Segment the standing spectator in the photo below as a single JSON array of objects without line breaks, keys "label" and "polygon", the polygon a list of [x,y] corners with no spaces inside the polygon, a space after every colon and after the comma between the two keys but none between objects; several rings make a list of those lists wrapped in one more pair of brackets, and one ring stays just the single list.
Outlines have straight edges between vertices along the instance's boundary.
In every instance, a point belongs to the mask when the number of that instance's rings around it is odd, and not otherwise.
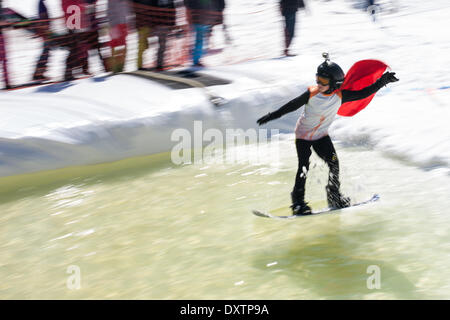
[{"label": "standing spectator", "polygon": [[214,19],[214,8],[212,0],[184,0],[184,3],[187,9],[187,15],[188,21],[191,25],[195,33],[195,41],[194,48],[192,53],[193,61],[193,66],[203,67],[201,60],[203,53],[204,40],[208,33],[213,23]]},{"label": "standing spectator", "polygon": [[225,37],[226,43],[229,44],[231,43],[231,37],[230,37],[225,23],[224,22],[224,15],[223,13],[226,7],[225,0],[213,0],[213,6],[214,10],[212,24],[208,34],[208,47],[210,42],[210,38],[212,34],[212,30],[215,26],[220,25],[222,25],[222,29]]},{"label": "standing spectator", "polygon": [[96,0],[62,0],[61,2],[64,13],[66,25],[69,30],[66,46],[69,48],[69,54],[66,60],[65,80],[68,81],[75,79],[73,73],[76,69],[80,68],[85,75],[90,75],[88,68],[88,59],[89,49],[93,48],[93,42],[99,37],[96,35],[97,31],[93,26],[96,12]]},{"label": "standing spectator", "polygon": [[154,8],[151,16],[150,23],[152,30],[152,34],[158,37],[158,50],[156,62],[156,70],[161,71],[164,69],[164,57],[166,49],[167,39],[171,31],[175,28],[176,24],[176,12],[174,0],[154,0],[153,3]]},{"label": "standing spectator", "polygon": [[101,50],[103,46],[100,42],[100,33],[100,19],[97,18],[96,13],[96,7],[98,0],[85,0],[84,4],[86,9],[87,29],[83,34],[83,39],[85,43],[85,58],[82,62],[83,68],[83,73],[89,74],[88,63],[89,54],[89,50],[95,50],[96,54],[97,52],[105,70],[109,72],[106,60],[103,56]]},{"label": "standing spectator", "polygon": [[138,32],[138,58],[137,65],[138,69],[143,69],[143,55],[145,51],[149,48],[148,43],[148,38],[150,34],[149,13],[150,8],[152,5],[152,0],[133,0],[133,7],[135,14],[136,23],[136,27]]},{"label": "standing spectator", "polygon": [[38,6],[39,16],[39,22],[36,27],[37,29],[37,34],[42,38],[43,44],[43,50],[39,59],[36,66],[36,69],[33,76],[33,80],[38,81],[44,81],[49,79],[44,75],[47,70],[47,66],[49,54],[51,48],[50,41],[50,23],[49,19],[48,10],[44,0],[39,0]]},{"label": "standing spectator", "polygon": [[128,19],[130,16],[130,8],[128,0],[108,0],[108,17],[110,28],[110,33],[111,39],[110,44],[112,55],[108,68],[115,73],[122,72],[125,65],[127,47],[126,44],[126,40],[128,33]]},{"label": "standing spectator", "polygon": [[168,35],[176,25],[176,15],[175,0],[134,0],[134,7],[136,15],[136,25],[138,29],[139,37],[138,62],[138,69],[143,69],[143,53],[149,48],[148,41],[148,36],[157,36],[159,45],[156,62],[156,69],[160,71],[164,69],[164,59]]},{"label": "standing spectator", "polygon": [[284,35],[285,37],[285,45],[284,56],[295,56],[289,52],[289,48],[292,42],[295,33],[296,17],[297,12],[299,8],[304,8],[305,6],[303,0],[280,0],[280,9],[285,21]]},{"label": "standing spectator", "polygon": [[[84,62],[87,58],[86,45],[82,38],[82,30],[86,28],[87,24],[85,13],[85,8],[83,0],[62,0],[61,4],[64,13],[65,21],[69,33],[67,37],[67,46],[69,49],[69,54],[66,60],[66,67],[64,79],[66,81],[75,80],[73,73],[76,69],[83,65],[86,69],[86,63]],[[81,22],[78,26],[74,22]],[[76,12],[71,10],[77,8]]]},{"label": "standing spectator", "polygon": [[5,81],[5,88],[7,89],[11,88],[9,80],[8,67],[6,51],[6,46],[5,39],[3,33],[4,28],[9,24],[6,20],[6,15],[3,9],[2,0],[0,0],[0,60],[2,64],[4,83]]}]

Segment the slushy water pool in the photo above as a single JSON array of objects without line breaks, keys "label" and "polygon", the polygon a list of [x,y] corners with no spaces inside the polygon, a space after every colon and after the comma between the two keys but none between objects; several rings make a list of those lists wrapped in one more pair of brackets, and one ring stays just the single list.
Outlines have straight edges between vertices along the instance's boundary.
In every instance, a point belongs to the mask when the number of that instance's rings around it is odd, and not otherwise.
[{"label": "slushy water pool", "polygon": [[[343,192],[357,200],[363,200],[377,192],[382,199],[375,203],[330,214],[285,221],[255,217],[251,209],[269,210],[288,206],[297,163],[293,138],[277,141],[283,157],[279,162],[271,162],[270,155],[262,162],[174,165],[168,153],[96,165],[63,169],[1,179],[0,226],[0,296],[4,299],[312,299],[449,299],[450,286],[449,176],[437,169],[427,171],[389,157],[375,150],[336,144],[341,166]],[[314,154],[307,183],[306,200],[315,208],[326,206],[325,191],[328,167]]]}]

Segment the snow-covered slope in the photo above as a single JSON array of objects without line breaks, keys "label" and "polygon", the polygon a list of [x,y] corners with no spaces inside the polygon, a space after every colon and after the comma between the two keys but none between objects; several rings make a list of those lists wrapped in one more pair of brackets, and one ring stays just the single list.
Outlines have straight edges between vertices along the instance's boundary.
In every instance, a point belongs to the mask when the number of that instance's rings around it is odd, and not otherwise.
[{"label": "snow-covered slope", "polygon": [[[231,85],[211,87],[212,91],[226,99],[227,103],[216,109],[201,89],[172,90],[145,80],[124,75],[80,80],[74,83],[0,93],[0,176],[5,176],[61,167],[111,161],[133,156],[170,151],[175,142],[169,138],[176,128],[192,129],[194,120],[202,120],[204,128],[256,128],[256,119],[290,100],[314,83],[315,68],[322,62],[321,52],[330,51],[332,59],[347,71],[355,61],[369,58],[383,60],[396,72],[401,81],[381,90],[366,110],[351,118],[339,118],[331,129],[331,135],[342,142],[366,144],[425,167],[450,168],[450,130],[447,123],[449,119],[450,75],[446,70],[450,59],[450,37],[447,31],[450,6],[447,0],[425,1],[396,1],[398,10],[394,12],[382,11],[376,24],[362,11],[354,8],[355,1],[309,1],[308,11],[298,14],[297,36],[292,48],[299,56],[282,59],[277,58],[282,50],[282,27],[276,0],[261,0],[254,4],[235,0],[229,0],[225,18],[235,42],[220,54],[206,57],[207,73],[232,80]],[[267,128],[279,128],[284,132],[292,131],[299,111],[271,123]],[[4,1],[8,4],[31,15],[30,2]],[[219,29],[213,37],[214,46],[220,47],[224,43]],[[12,69],[19,70],[12,60]],[[252,61],[243,61],[255,57],[260,57]],[[19,42],[9,46],[21,46]]]}]

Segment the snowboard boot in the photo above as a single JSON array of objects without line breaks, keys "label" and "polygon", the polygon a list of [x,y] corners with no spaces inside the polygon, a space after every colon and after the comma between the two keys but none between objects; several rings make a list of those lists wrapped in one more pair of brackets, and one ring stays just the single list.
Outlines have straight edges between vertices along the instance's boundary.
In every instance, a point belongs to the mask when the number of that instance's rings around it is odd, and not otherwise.
[{"label": "snowboard boot", "polygon": [[349,207],[350,205],[350,198],[348,197],[344,197],[340,192],[338,188],[334,187],[327,186],[326,188],[328,204],[330,208],[335,208],[339,209]]},{"label": "snowboard boot", "polygon": [[293,191],[291,194],[292,203],[291,207],[293,212],[293,215],[309,215],[312,213],[311,209],[308,205],[304,200],[304,192]]}]

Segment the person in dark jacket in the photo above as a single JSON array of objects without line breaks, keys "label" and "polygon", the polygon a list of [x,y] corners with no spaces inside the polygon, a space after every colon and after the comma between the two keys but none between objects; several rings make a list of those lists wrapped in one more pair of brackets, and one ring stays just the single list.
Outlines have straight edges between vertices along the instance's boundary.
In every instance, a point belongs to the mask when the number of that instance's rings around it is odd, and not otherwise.
[{"label": "person in dark jacket", "polygon": [[224,24],[222,23],[224,22],[223,13],[226,7],[225,0],[212,0],[212,4],[214,13],[215,13],[213,19],[212,26]]},{"label": "person in dark jacket", "polygon": [[42,38],[43,44],[43,50],[39,59],[37,63],[35,71],[33,76],[33,80],[38,81],[44,81],[48,79],[44,75],[47,70],[48,59],[51,47],[50,42],[50,24],[47,6],[46,5],[45,0],[39,0],[38,6],[39,16],[39,22],[36,27],[38,35]]},{"label": "person in dark jacket", "polygon": [[184,0],[184,3],[187,9],[187,15],[188,21],[192,28],[195,34],[195,38],[194,47],[192,51],[193,66],[203,67],[203,63],[201,61],[202,56],[204,52],[204,42],[205,38],[208,34],[211,27],[214,23],[214,17],[216,16],[214,13],[214,4],[212,0]]},{"label": "person in dark jacket", "polygon": [[[87,69],[87,48],[83,33],[86,30],[88,22],[86,18],[86,13],[83,0],[61,0],[61,7],[64,13],[65,23],[68,29],[68,34],[65,38],[65,45],[69,50],[69,54],[66,59],[66,67],[64,75],[64,81],[70,81],[75,79],[74,72],[78,68],[82,67],[83,69]],[[78,26],[75,22],[78,22],[78,19],[74,19],[75,14],[71,9],[75,7],[78,8],[81,15]]]},{"label": "person in dark jacket", "polygon": [[176,25],[176,8],[174,0],[133,0],[134,4],[134,9],[136,16],[136,26],[138,30],[139,39],[138,58],[138,69],[143,69],[143,53],[149,48],[148,41],[148,37],[153,36],[157,36],[159,45],[158,49],[156,63],[156,69],[159,71],[163,70],[165,66],[164,61],[167,39],[171,31]]},{"label": "person in dark jacket", "polygon": [[304,8],[305,6],[303,0],[280,0],[280,11],[284,18],[285,24],[284,33],[285,43],[284,56],[295,56],[289,52],[289,48],[291,44],[294,37],[295,32],[296,20],[296,15],[299,8]]}]

